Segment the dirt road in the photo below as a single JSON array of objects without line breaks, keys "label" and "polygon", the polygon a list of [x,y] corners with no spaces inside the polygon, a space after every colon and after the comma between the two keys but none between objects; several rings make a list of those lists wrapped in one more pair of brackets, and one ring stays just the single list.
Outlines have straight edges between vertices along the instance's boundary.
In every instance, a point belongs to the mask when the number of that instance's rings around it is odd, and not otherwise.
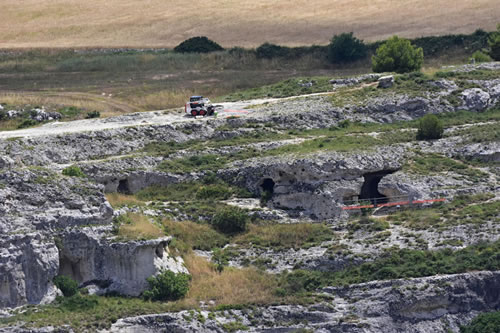
[{"label": "dirt road", "polygon": [[[159,111],[140,112],[121,115],[113,117],[98,119],[89,119],[66,122],[51,122],[38,127],[9,131],[0,132],[0,139],[4,139],[20,137],[35,137],[49,135],[58,135],[66,133],[71,133],[91,131],[97,131],[130,126],[151,125],[158,125],[175,123],[193,121],[203,121],[212,117],[201,118],[199,117],[195,118],[186,115],[182,112],[169,111],[165,110],[157,110]],[[267,103],[275,103],[295,98],[331,94],[331,92],[281,98],[256,99],[244,101],[220,103],[224,108],[217,117],[246,116],[258,111],[258,109],[247,108],[251,105],[257,105]]]}]

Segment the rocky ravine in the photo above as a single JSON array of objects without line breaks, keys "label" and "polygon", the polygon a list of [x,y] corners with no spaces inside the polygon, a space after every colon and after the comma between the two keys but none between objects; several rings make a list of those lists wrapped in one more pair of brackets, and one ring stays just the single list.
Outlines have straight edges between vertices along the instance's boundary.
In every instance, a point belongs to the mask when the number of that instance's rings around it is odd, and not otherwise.
[{"label": "rocky ravine", "polygon": [[[186,273],[182,259],[174,256],[168,251],[169,237],[145,241],[121,241],[112,234],[112,219],[121,211],[114,211],[104,196],[105,192],[133,193],[152,185],[164,185],[199,180],[206,174],[202,171],[179,173],[163,171],[158,167],[163,162],[194,153],[182,148],[167,156],[142,151],[150,143],[174,142],[181,143],[193,140],[224,140],[241,137],[255,131],[255,126],[271,124],[271,133],[281,133],[289,130],[327,128],[345,120],[382,123],[414,119],[426,113],[453,112],[460,108],[478,112],[495,106],[500,98],[500,80],[494,79],[474,82],[482,88],[470,88],[459,92],[460,105],[456,106],[442,99],[459,89],[454,82],[443,80],[436,81],[437,91],[413,96],[392,94],[342,106],[334,105],[324,96],[288,100],[281,104],[267,105],[244,118],[173,122],[170,118],[164,123],[106,129],[97,131],[29,137],[0,140],[0,308],[11,308],[27,304],[47,304],[60,293],[51,280],[58,274],[67,274],[94,293],[116,292],[137,297],[147,287],[145,279],[163,269]],[[328,221],[350,252],[348,256],[328,254],[324,245],[296,251],[282,252],[266,249],[244,249],[231,263],[239,267],[243,258],[250,256],[269,258],[273,264],[267,271],[278,272],[295,267],[336,270],[351,262],[352,254],[375,255],[392,246],[413,247],[405,239],[421,237],[426,239],[431,250],[447,239],[460,239],[464,247],[480,240],[498,240],[498,218],[478,226],[452,226],[437,234],[432,231],[411,231],[403,226],[392,228],[390,237],[379,243],[361,243],[368,237],[362,232],[357,232],[354,239],[345,237],[349,213],[340,209],[344,203],[356,197],[386,196],[387,200],[409,194],[414,198],[453,197],[460,194],[493,193],[493,200],[498,200],[498,166],[500,147],[498,141],[483,143],[470,142],[452,134],[434,142],[403,142],[347,152],[324,151],[263,157],[233,161],[216,171],[217,177],[258,197],[266,190],[273,194],[265,207],[255,212],[259,217],[283,222]],[[499,272],[479,272],[449,276],[369,283],[343,288],[327,288],[322,291],[327,301],[309,306],[280,306],[255,308],[252,313],[245,311],[220,312],[203,322],[186,320],[186,312],[121,319],[109,331],[222,331],[221,325],[237,319],[254,331],[290,332],[299,328],[335,332],[455,331],[479,312],[498,309]],[[461,174],[456,171],[438,174],[418,174],[408,171],[407,164],[415,158],[430,153],[467,160],[477,158],[490,164],[474,168],[475,174]],[[309,139],[305,137],[292,141],[258,142],[247,145],[210,148],[211,153],[226,157],[248,147],[264,154],[271,149]],[[59,171],[70,164],[78,164],[91,180],[62,176]],[[159,204],[143,212],[161,217],[164,212]],[[146,115],[132,115],[128,119],[142,118]]]}]

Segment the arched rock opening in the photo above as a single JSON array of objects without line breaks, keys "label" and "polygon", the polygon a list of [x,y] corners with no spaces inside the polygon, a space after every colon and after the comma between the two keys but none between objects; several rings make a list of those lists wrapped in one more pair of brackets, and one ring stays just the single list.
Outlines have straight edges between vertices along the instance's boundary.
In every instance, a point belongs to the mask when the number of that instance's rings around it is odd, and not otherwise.
[{"label": "arched rock opening", "polygon": [[363,175],[364,179],[364,183],[363,183],[359,197],[360,200],[369,200],[375,203],[375,198],[377,203],[384,203],[389,201],[389,198],[379,192],[378,187],[380,181],[383,177],[396,171],[397,170],[385,170],[377,172],[369,173]]},{"label": "arched rock opening", "polygon": [[127,194],[131,194],[129,186],[129,182],[128,179],[124,179],[120,180],[118,185],[117,192],[120,193]]},{"label": "arched rock opening", "polygon": [[269,194],[267,195],[271,195],[274,193],[274,189],[275,183],[271,178],[264,178],[260,186],[262,190],[262,192]]}]

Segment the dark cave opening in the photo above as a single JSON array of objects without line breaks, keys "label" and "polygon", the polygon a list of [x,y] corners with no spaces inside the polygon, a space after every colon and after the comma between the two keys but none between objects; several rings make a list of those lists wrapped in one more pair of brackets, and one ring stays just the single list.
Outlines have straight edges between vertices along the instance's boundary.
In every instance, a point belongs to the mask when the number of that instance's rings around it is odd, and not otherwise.
[{"label": "dark cave opening", "polygon": [[262,181],[261,185],[262,191],[266,193],[271,196],[274,192],[274,190],[275,182],[270,178],[266,178]]},{"label": "dark cave opening", "polygon": [[364,183],[363,183],[359,197],[360,200],[368,200],[375,204],[378,203],[387,203],[389,200],[389,198],[379,192],[378,187],[380,180],[385,176],[394,172],[396,170],[385,170],[377,172],[369,173],[363,175],[364,179]]},{"label": "dark cave opening", "polygon": [[129,184],[128,179],[124,179],[120,180],[118,185],[117,192],[125,194],[130,194]]}]

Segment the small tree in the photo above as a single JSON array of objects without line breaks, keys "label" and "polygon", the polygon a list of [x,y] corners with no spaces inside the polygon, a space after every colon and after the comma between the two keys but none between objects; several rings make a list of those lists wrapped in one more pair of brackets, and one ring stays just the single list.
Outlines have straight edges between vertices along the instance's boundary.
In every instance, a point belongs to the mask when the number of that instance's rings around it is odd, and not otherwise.
[{"label": "small tree", "polygon": [[60,276],[56,276],[53,280],[54,284],[60,289],[65,297],[70,297],[74,295],[78,292],[78,282],[67,276],[63,275],[58,275]]},{"label": "small tree", "polygon": [[220,45],[204,36],[199,37],[195,37],[188,39],[184,41],[174,48],[174,51],[178,53],[207,53],[216,51],[220,51],[224,50]]},{"label": "small tree", "polygon": [[233,234],[241,232],[246,230],[246,225],[249,220],[248,214],[243,210],[241,208],[230,206],[219,211],[215,214],[212,220],[212,225],[217,229],[222,232],[226,234]]},{"label": "small tree", "polygon": [[176,274],[171,271],[167,270],[159,273],[158,275],[147,278],[150,289],[144,292],[143,296],[147,299],[162,301],[177,300],[183,298],[187,293],[189,289],[189,282],[191,278],[190,275],[183,273]]},{"label": "small tree", "polygon": [[212,261],[214,263],[216,271],[221,274],[224,269],[224,267],[228,265],[228,260],[227,255],[222,249],[218,248],[217,248],[213,250]]},{"label": "small tree", "polygon": [[333,36],[329,45],[328,46],[328,60],[332,63],[336,63],[349,62],[357,60],[365,57],[367,52],[367,48],[363,41],[353,36],[352,32],[348,33],[342,33],[342,34]]},{"label": "small tree", "polygon": [[84,177],[86,176],[82,170],[77,166],[76,165],[72,165],[72,166],[67,167],[62,170],[62,174],[66,176],[75,177]]},{"label": "small tree", "polygon": [[270,59],[278,57],[286,57],[288,54],[288,48],[266,42],[258,47],[256,50],[256,54],[257,58],[263,58]]},{"label": "small tree", "polygon": [[393,71],[400,73],[419,71],[423,63],[424,57],[422,48],[417,48],[412,45],[409,40],[395,36],[393,36],[379,47],[376,51],[376,55],[372,57],[372,67],[375,72],[389,72]]},{"label": "small tree", "polygon": [[441,139],[443,132],[443,126],[441,121],[436,116],[431,114],[426,114],[419,122],[417,137],[418,140],[422,140]]},{"label": "small tree", "polygon": [[497,31],[492,33],[488,39],[488,43],[490,48],[490,52],[489,54],[494,60],[499,61],[500,61],[500,24],[498,24],[497,27]]}]

